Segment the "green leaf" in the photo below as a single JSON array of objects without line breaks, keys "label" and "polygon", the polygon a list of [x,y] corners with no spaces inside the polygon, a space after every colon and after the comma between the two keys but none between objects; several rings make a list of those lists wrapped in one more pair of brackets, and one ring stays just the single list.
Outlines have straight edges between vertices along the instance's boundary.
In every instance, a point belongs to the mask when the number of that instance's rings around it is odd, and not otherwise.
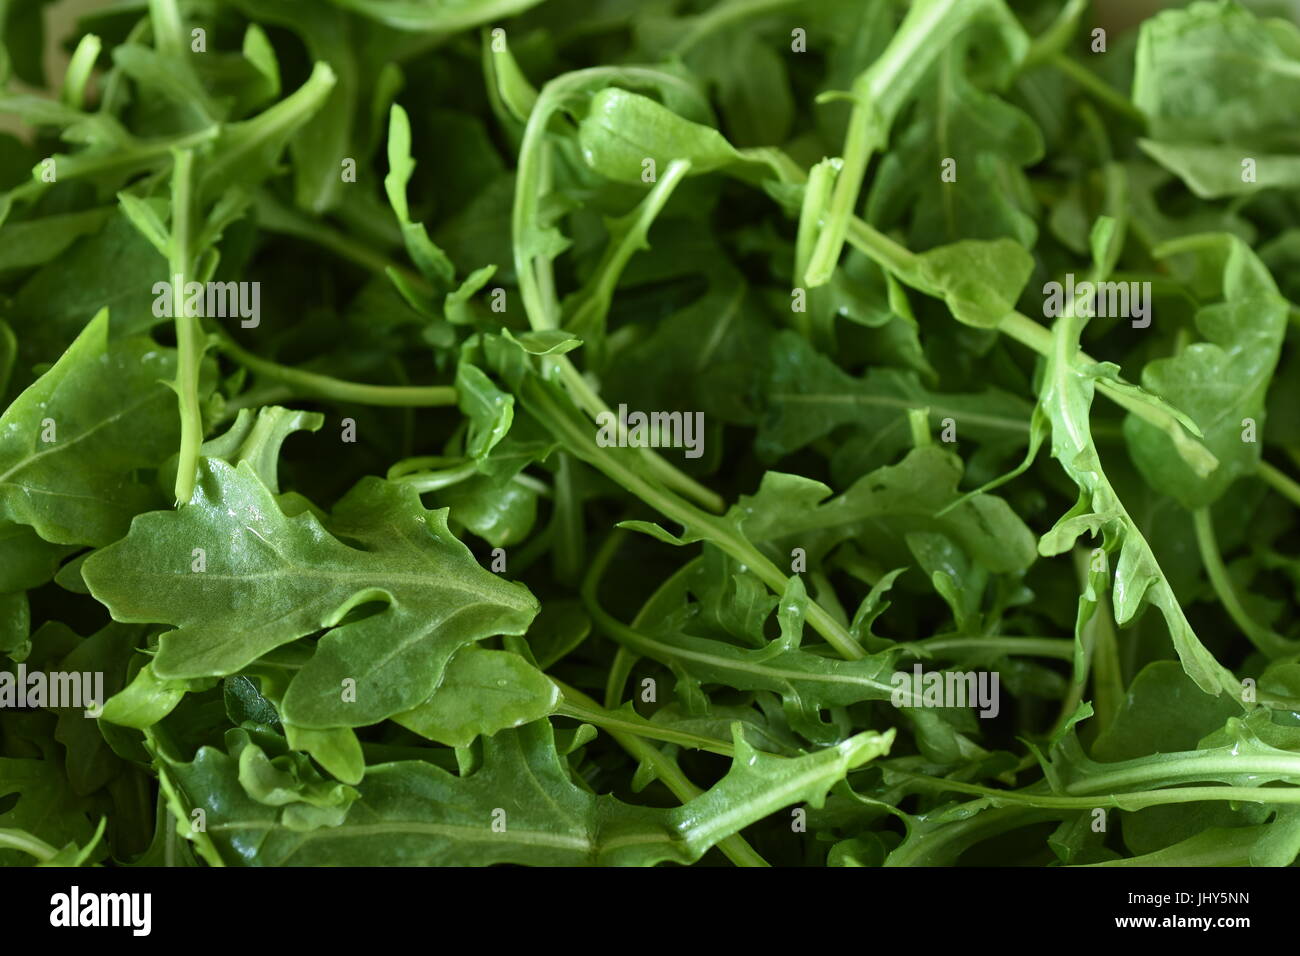
[{"label": "green leaf", "polygon": [[372,768],[359,788],[361,795],[340,825],[295,832],[283,819],[284,811],[253,800],[238,783],[234,760],[217,750],[203,747],[192,763],[168,763],[193,805],[207,809],[209,832],[225,863],[249,865],[318,865],[326,862],[359,865],[489,865],[506,862],[529,865],[650,865],[661,862],[691,863],[720,840],[781,807],[806,801],[819,806],[828,790],[849,771],[887,752],[894,734],[864,733],[834,747],[794,759],[758,754],[738,735],[735,741],[737,757],[726,777],[695,800],[671,811],[634,806],[578,788],[559,759],[548,723],[538,722],[485,739],[482,767],[463,778],[422,762],[397,762]]},{"label": "green leaf", "polygon": [[238,779],[246,794],[254,800],[267,806],[282,808],[280,819],[284,826],[295,831],[308,832],[321,827],[337,827],[347,818],[348,810],[359,794],[352,787],[326,780],[317,773],[303,755],[293,753],[271,758],[242,731],[231,731],[227,736],[232,758],[238,763]]},{"label": "green leaf", "polygon": [[501,730],[537,720],[551,713],[559,699],[559,690],[543,674],[516,655],[501,651],[485,650],[471,646],[458,653],[448,666],[442,683],[430,699],[412,710],[396,715],[394,721],[427,738],[449,746],[465,747],[480,735],[490,736]]},{"label": "green leaf", "polygon": [[188,691],[204,685],[186,680],[171,680],[159,678],[154,669],[153,662],[148,662],[140,669],[126,688],[109,699],[104,708],[103,719],[111,723],[143,730],[152,726],[172,711]]},{"label": "green leaf", "polygon": [[565,330],[538,330],[515,334],[506,329],[504,333],[505,337],[516,344],[528,354],[544,356],[548,355],[561,356],[581,346],[582,340]]},{"label": "green leaf", "polygon": [[[48,759],[21,759],[0,757],[0,799],[16,796],[17,800],[10,808],[0,814],[0,828],[22,830],[52,846],[63,846],[70,842],[82,844],[91,839],[93,828],[85,812],[87,803],[72,791],[59,763]],[[0,848],[0,864],[13,865],[30,860],[18,851]]]},{"label": "green leaf", "polygon": [[497,388],[481,370],[463,361],[457,366],[456,385],[459,407],[471,422],[466,450],[471,458],[482,459],[505,437],[513,421],[514,399]]},{"label": "green leaf", "polygon": [[[300,37],[313,61],[329,64],[332,85],[316,94],[319,98],[309,114],[298,119],[287,144],[293,160],[294,190],[298,207],[320,214],[341,204],[347,186],[340,172],[344,157],[360,159],[358,144],[358,108],[366,81],[363,72],[368,67],[352,35],[355,24],[342,12],[327,4],[310,17],[303,17],[299,8],[290,0],[232,0],[233,4],[251,18],[293,30]],[[243,55],[255,66],[268,99],[279,95],[280,71],[268,39],[254,23],[244,35]]]},{"label": "green leaf", "polygon": [[30,608],[26,593],[21,591],[0,593],[0,651],[13,660],[20,661],[25,659],[30,652],[29,636],[30,632]]},{"label": "green leaf", "polygon": [[927,409],[932,428],[939,429],[947,417],[954,421],[962,438],[994,445],[1001,451],[1013,451],[1029,441],[1032,404],[1014,395],[991,387],[977,393],[951,394],[927,390],[914,372],[877,366],[870,369],[862,379],[853,378],[795,334],[786,330],[773,338],[766,398],[769,407],[761,422],[756,447],[767,460],[775,460],[806,445],[844,425],[854,425],[886,449],[899,451],[908,446],[907,409]]},{"label": "green leaf", "polygon": [[449,287],[454,276],[454,268],[444,252],[429,239],[424,225],[411,220],[406,195],[409,182],[416,164],[411,157],[411,132],[409,120],[401,106],[393,103],[390,113],[388,141],[388,158],[390,170],[384,181],[386,194],[399,222],[408,253],[420,272],[436,286]]},{"label": "green leaf", "polygon": [[690,162],[689,174],[699,175],[719,169],[740,161],[740,154],[713,128],[684,119],[665,106],[643,95],[610,86],[593,95],[578,129],[578,138],[584,160],[592,169],[617,182],[643,185],[655,182],[674,159]]},{"label": "green leaf", "polygon": [[263,406],[254,413],[248,409],[241,409],[234,422],[226,432],[203,443],[201,451],[205,457],[221,458],[235,468],[242,462],[248,462],[257,478],[273,493],[279,494],[278,466],[283,444],[288,437],[298,431],[317,432],[326,420],[321,413],[293,410],[277,406]]},{"label": "green leaf", "polygon": [[344,783],[355,785],[361,781],[365,772],[364,754],[359,740],[350,728],[330,728],[325,730],[302,728],[287,722],[284,727],[288,744],[291,748],[306,752],[331,774]]},{"label": "green leaf", "polygon": [[[852,661],[840,661],[798,648],[804,613],[798,600],[783,599],[781,613],[781,636],[760,649],[744,648],[692,632],[688,623],[700,610],[687,596],[690,578],[679,573],[672,586],[659,591],[637,618],[658,623],[644,627],[627,627],[592,608],[598,624],[630,651],[660,662],[698,682],[718,684],[748,691],[770,691],[779,695],[796,730],[819,743],[835,736],[821,729],[818,711],[869,700],[890,700],[894,693],[893,673],[898,652],[893,650]],[[794,577],[791,598],[803,588]]]},{"label": "green leaf", "polygon": [[444,298],[444,310],[448,321],[458,324],[468,324],[473,321],[473,315],[469,308],[468,303],[496,273],[496,265],[489,265],[476,270],[465,279],[455,290],[448,292]]},{"label": "green leaf", "polygon": [[[1182,180],[1194,194],[1203,199],[1253,195],[1264,189],[1300,189],[1300,159],[1286,155],[1247,153],[1239,146],[1204,146],[1166,143],[1143,139],[1138,142],[1144,152]],[[1248,179],[1244,164],[1248,159],[1253,165]]]},{"label": "green leaf", "polygon": [[[290,141],[323,109],[338,81],[338,76],[328,63],[318,61],[299,89],[255,117],[223,126],[213,148],[213,158],[202,165],[202,174],[199,179],[199,196],[204,199],[218,196],[235,184],[248,191],[278,171],[279,158]],[[330,156],[330,173],[337,177],[338,167]]]},{"label": "green leaf", "polygon": [[1007,314],[1014,311],[1016,303],[1033,270],[1033,258],[1020,243],[1006,238],[988,241],[964,240],[929,250],[917,257],[915,280],[924,288],[931,289],[945,301],[955,318],[962,323],[980,328],[995,328]]},{"label": "green leaf", "polygon": [[51,580],[60,561],[76,549],[48,542],[39,537],[31,527],[0,520],[0,593],[19,591],[37,586]]},{"label": "green leaf", "polygon": [[59,544],[106,544],[123,535],[132,516],[160,500],[156,491],[135,479],[135,471],[156,466],[177,441],[175,398],[161,382],[175,375],[175,353],[139,336],[109,343],[107,311],[100,311],[58,362],[13,402],[0,419],[0,508],[7,520],[31,526],[44,540]]},{"label": "green leaf", "polygon": [[1145,21],[1139,34],[1133,78],[1133,103],[1146,115],[1151,136],[1159,141],[1218,143],[1252,149],[1295,144],[1295,123],[1300,91],[1300,28],[1280,19],[1261,20],[1234,0],[1193,3],[1185,9],[1169,9]]},{"label": "green leaf", "polygon": [[1210,294],[1217,300],[1198,307],[1195,324],[1205,341],[1192,344],[1173,357],[1153,359],[1143,368],[1142,386],[1187,413],[1201,430],[1204,444],[1220,463],[1206,476],[1198,475],[1176,452],[1167,434],[1132,414],[1123,427],[1132,459],[1152,486],[1173,496],[1188,509],[1205,506],[1220,498],[1237,478],[1255,472],[1261,457],[1258,437],[1246,435],[1252,424],[1259,434],[1265,430],[1265,396],[1279,359],[1287,325],[1288,307],[1268,272],[1249,247],[1233,236],[1221,234],[1180,240],[1162,247],[1166,254],[1199,249],[1208,257],[1202,277],[1222,292]]},{"label": "green leaf", "polygon": [[[284,701],[283,719],[304,728],[360,727],[409,709],[429,696],[440,683],[447,662],[461,647],[494,634],[522,634],[537,609],[527,590],[483,570],[446,527],[446,512],[427,512],[410,486],[367,478],[334,508],[328,530],[309,512],[286,518],[247,460],[234,468],[219,459],[204,459],[194,501],[179,512],[154,512],[137,518],[128,537],[88,559],[83,574],[93,594],[120,620],[168,623],[177,629],[163,635],[152,669],[161,679],[174,680],[232,674],[279,646],[323,628],[333,628],[319,643],[315,656],[291,682]],[[344,623],[352,609],[376,600],[387,605],[381,613]],[[195,571],[194,547],[206,547],[206,571]],[[256,605],[261,623],[251,626],[243,611]]]},{"label": "green leaf", "polygon": [[43,265],[61,255],[82,236],[95,234],[104,226],[113,214],[111,206],[79,212],[59,214],[4,224],[5,243],[0,250],[0,271],[32,268]]},{"label": "green leaf", "polygon": [[1122,626],[1133,620],[1144,603],[1156,606],[1164,618],[1174,647],[1187,673],[1205,693],[1239,695],[1240,685],[1229,670],[1223,667],[1199,640],[1142,533],[1119,498],[1104,471],[1091,432],[1089,414],[1097,377],[1106,370],[1079,366],[1072,360],[1078,349],[1079,322],[1067,314],[1057,319],[1053,331],[1054,349],[1041,382],[1040,402],[1052,425],[1052,455],[1080,490],[1076,503],[1039,542],[1039,551],[1047,557],[1068,551],[1081,535],[1102,536],[1101,545],[1107,555],[1119,554],[1111,577],[1115,622]]},{"label": "green leaf", "polygon": [[1022,110],[974,86],[964,72],[965,44],[956,43],[944,52],[921,94],[923,100],[915,118],[882,161],[868,194],[866,219],[883,227],[907,219],[911,246],[924,249],[964,239],[995,239],[1005,237],[1033,249],[1037,235],[1032,196],[1023,169],[1042,159],[1044,147],[1040,129]]},{"label": "green leaf", "polygon": [[[831,490],[822,484],[799,476],[769,472],[755,495],[742,497],[734,512],[748,538],[757,543],[801,544],[811,556],[823,553],[833,544],[848,537],[867,539],[873,550],[902,555],[902,536],[913,531],[940,531],[952,538],[971,557],[992,572],[1023,570],[1035,560],[1033,534],[1003,500],[991,495],[978,495],[939,516],[941,511],[959,497],[956,489],[962,473],[959,459],[948,451],[931,446],[912,450],[898,465],[884,467],[864,476],[839,495],[825,501]],[[894,560],[893,567],[907,562]]]},{"label": "green leaf", "polygon": [[542,0],[483,0],[473,3],[446,3],[441,0],[332,0],[336,5],[396,29],[427,33],[447,33],[465,30],[490,22],[516,15],[538,4]]}]

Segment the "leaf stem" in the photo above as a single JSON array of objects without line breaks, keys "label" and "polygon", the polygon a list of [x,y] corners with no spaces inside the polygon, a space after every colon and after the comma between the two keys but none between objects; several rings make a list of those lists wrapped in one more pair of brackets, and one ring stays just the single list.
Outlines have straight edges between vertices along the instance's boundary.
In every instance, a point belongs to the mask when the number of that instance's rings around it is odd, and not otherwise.
[{"label": "leaf stem", "polygon": [[1242,604],[1221,556],[1213,527],[1213,520],[1209,507],[1201,507],[1192,512],[1197,543],[1203,565],[1217,596],[1231,618],[1256,648],[1270,658],[1276,658],[1296,651],[1297,645],[1254,620]]},{"label": "leaf stem", "polygon": [[1078,21],[1088,5],[1088,0],[1068,0],[1049,27],[1039,36],[1035,37],[1025,58],[1024,69],[1036,66],[1061,53],[1070,41],[1078,27]]},{"label": "leaf stem", "polygon": [[1092,682],[1098,733],[1105,733],[1118,714],[1125,697],[1125,689],[1112,608],[1108,593],[1102,592],[1097,595],[1097,605],[1090,623],[1096,629],[1093,653]]},{"label": "leaf stem", "polygon": [[[621,730],[608,729],[608,733],[633,759],[650,766],[657,777],[683,805],[704,793],[688,779],[673,759],[639,737]],[[718,849],[739,867],[765,867],[770,866],[738,832],[717,842]],[[595,701],[573,688],[561,685],[566,698],[573,704],[592,710],[603,710]]]},{"label": "leaf stem", "polygon": [[1258,465],[1257,474],[1263,480],[1275,491],[1288,499],[1292,504],[1300,506],[1300,484],[1283,472],[1262,459]]},{"label": "leaf stem", "polygon": [[216,331],[216,347],[256,373],[291,386],[304,396],[327,399],[339,402],[388,407],[428,407],[449,406],[457,404],[457,390],[451,386],[384,386],[352,382],[279,364],[259,357],[240,346],[222,331]]},{"label": "leaf stem", "polygon": [[309,217],[283,204],[267,190],[259,190],[254,197],[253,203],[259,226],[267,230],[312,242],[359,266],[379,275],[384,275],[391,269],[419,292],[432,296],[433,288],[422,276],[385,255],[371,246],[324,222]]},{"label": "leaf stem", "polygon": [[573,689],[552,677],[567,699],[557,706],[556,714],[585,722],[612,732],[616,731],[696,750],[700,750],[728,757],[734,757],[736,751],[730,743],[714,738],[702,736],[655,725],[646,719],[632,720],[616,711],[593,705],[583,705],[573,694]]},{"label": "leaf stem", "polygon": [[172,56],[179,56],[184,48],[183,37],[185,33],[178,5],[176,0],[149,0],[150,17],[155,48],[161,53]]},{"label": "leaf stem", "polygon": [[47,862],[58,856],[55,848],[29,833],[23,830],[4,828],[0,830],[0,846],[18,850],[28,854],[41,862]]},{"label": "leaf stem", "polygon": [[1063,53],[1057,53],[1047,61],[1074,81],[1095,98],[1115,111],[1145,128],[1146,124],[1146,116],[1124,96],[1100,78]]},{"label": "leaf stem", "polygon": [[810,289],[827,283],[836,267],[852,222],[871,155],[886,145],[893,120],[937,57],[945,55],[954,38],[988,6],[963,0],[913,0],[898,29],[878,58],[855,78],[852,88],[853,107],[841,156],[843,164],[836,181],[823,224],[803,280]]},{"label": "leaf stem", "polygon": [[[567,73],[545,84],[528,119],[520,147],[512,216],[513,247],[517,279],[529,323],[534,330],[559,329],[560,311],[555,298],[552,260],[559,253],[550,248],[539,252],[538,222],[542,220],[541,204],[549,183],[549,144],[546,138],[549,123],[570,97],[594,84],[618,80],[634,83],[670,82],[681,85],[680,77],[641,67],[601,67]],[[651,449],[637,449],[650,471],[668,486],[697,501],[711,511],[720,512],[726,505],[721,497],[669,463]],[[610,410],[567,355],[546,358],[582,412],[593,418]]]},{"label": "leaf stem", "polygon": [[1007,636],[994,635],[985,637],[950,637],[941,635],[916,641],[905,642],[899,646],[905,651],[911,648],[922,648],[931,653],[949,651],[992,652],[1012,656],[1030,656],[1069,660],[1073,658],[1073,641],[1062,638]]},{"label": "leaf stem", "polygon": [[[663,488],[629,465],[618,448],[604,448],[597,445],[589,429],[580,427],[555,399],[553,392],[535,378],[529,378],[521,389],[520,397],[531,406],[538,417],[573,454],[592,465],[668,518],[706,539],[750,569],[776,594],[782,594],[788,582],[786,575],[726,519],[703,511],[667,488]],[[806,621],[846,659],[857,660],[866,654],[845,627],[818,603],[810,599],[806,612]]]},{"label": "leaf stem", "polygon": [[672,51],[675,56],[682,57],[693,47],[712,33],[739,20],[746,20],[761,16],[797,4],[801,0],[732,0],[717,5],[695,18],[695,24],[676,45]]},{"label": "leaf stem", "polygon": [[[1171,413],[1160,407],[1144,402],[1116,383],[1103,378],[1096,380],[1096,388],[1114,403],[1165,432],[1175,444],[1181,456],[1199,472],[1207,472],[1217,466],[1217,460]],[[919,278],[918,256],[858,219],[850,223],[848,241],[867,256],[892,273],[903,283],[932,297],[937,293]],[[998,323],[998,330],[1045,357],[1052,356],[1052,336],[1050,331],[1039,323],[1017,311],[1011,311]],[[1090,364],[1097,361],[1080,349],[1075,356],[1075,361]]]},{"label": "leaf stem", "polygon": [[681,181],[686,177],[691,167],[690,160],[676,159],[671,161],[644,199],[628,215],[607,221],[611,236],[602,256],[590,278],[571,300],[565,326],[579,336],[586,338],[593,328],[599,329],[601,336],[618,280],[636,250],[649,248],[647,238],[649,230]]},{"label": "leaf stem", "polygon": [[[987,797],[994,806],[1023,806],[1043,809],[1086,810],[1108,805],[1127,811],[1134,811],[1154,806],[1212,801],[1225,801],[1272,804],[1300,804],[1300,787],[1240,787],[1221,785],[1217,786],[1179,787],[1118,793],[1098,793],[1082,796],[1067,796],[1000,790],[979,785],[895,770],[890,773],[926,785],[927,789],[965,793]],[[1250,768],[1244,766],[1240,772],[1247,773]]]},{"label": "leaf stem", "polygon": [[172,302],[177,342],[177,372],[174,386],[177,396],[181,427],[179,454],[175,487],[175,502],[177,506],[189,503],[195,487],[203,428],[199,398],[199,378],[205,343],[199,318],[188,313],[185,285],[191,262],[191,219],[193,212],[193,151],[177,150],[174,154],[172,178],[172,216],[168,282],[172,283]]}]

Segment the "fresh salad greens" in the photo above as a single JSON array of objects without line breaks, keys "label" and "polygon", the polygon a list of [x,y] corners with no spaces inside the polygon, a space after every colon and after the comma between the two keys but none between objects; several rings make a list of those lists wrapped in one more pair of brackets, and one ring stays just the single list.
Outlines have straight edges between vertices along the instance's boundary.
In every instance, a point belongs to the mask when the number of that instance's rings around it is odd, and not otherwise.
[{"label": "fresh salad greens", "polygon": [[49,69],[45,0],[7,0],[0,16],[0,222],[0,864],[49,865],[1292,865],[1300,843],[1300,379],[1294,333],[1300,313],[1300,26],[1264,3],[1192,2],[1118,31],[1084,0],[143,0],[91,5],[62,42],[67,68]]}]

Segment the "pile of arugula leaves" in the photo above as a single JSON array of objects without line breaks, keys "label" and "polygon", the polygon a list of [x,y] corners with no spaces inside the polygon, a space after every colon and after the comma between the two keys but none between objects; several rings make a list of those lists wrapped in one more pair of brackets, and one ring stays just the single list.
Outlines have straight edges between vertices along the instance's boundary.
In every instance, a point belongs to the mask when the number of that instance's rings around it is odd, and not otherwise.
[{"label": "pile of arugula leaves", "polygon": [[[1039,865],[1292,864],[1300,848],[1300,483],[1300,358],[1288,331],[1300,321],[1300,28],[1259,5],[1197,1],[1111,35],[1083,0],[315,0],[129,0],[81,17],[64,76],[45,76],[44,0],[0,2],[0,108],[23,133],[0,137],[0,863],[8,865]],[[19,674],[101,674],[106,700],[16,707]],[[1140,317],[1105,311],[1084,291],[1047,310],[1047,287],[1067,280],[1150,290]],[[652,447],[627,409],[703,423],[692,447]],[[918,674],[996,678],[990,706],[930,693]],[[199,308],[186,283],[257,297],[251,310]]]}]

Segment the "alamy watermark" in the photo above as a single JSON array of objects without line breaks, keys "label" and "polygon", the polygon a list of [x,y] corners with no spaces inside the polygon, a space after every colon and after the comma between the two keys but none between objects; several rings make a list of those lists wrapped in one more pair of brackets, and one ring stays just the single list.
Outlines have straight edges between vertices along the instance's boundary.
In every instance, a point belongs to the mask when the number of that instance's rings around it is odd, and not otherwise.
[{"label": "alamy watermark", "polygon": [[704,416],[702,412],[669,412],[659,411],[648,413],[637,411],[629,413],[625,404],[619,404],[617,417],[612,411],[602,411],[596,417],[596,423],[600,426],[597,436],[597,444],[602,447],[614,447],[683,448],[685,458],[699,458],[703,455],[704,433]]},{"label": "alamy watermark", "polygon": [[131,929],[133,935],[138,937],[151,935],[152,894],[148,892],[131,892],[109,893],[82,892],[78,885],[73,885],[68,893],[56,893],[51,898],[50,926],[61,928],[92,927],[125,927]]},{"label": "alamy watermark", "polygon": [[999,676],[998,672],[978,671],[938,671],[924,672],[918,662],[911,671],[895,671],[891,677],[891,701],[895,707],[978,707],[980,717],[995,718],[1000,711]]},{"label": "alamy watermark", "polygon": [[1132,328],[1148,328],[1151,323],[1151,283],[1147,281],[1084,281],[1076,284],[1074,274],[1067,272],[1064,284],[1052,280],[1043,286],[1045,317],[1056,317],[1062,314],[1069,303],[1073,302],[1076,315],[1082,317],[1109,317],[1132,318]]},{"label": "alamy watermark", "polygon": [[260,282],[184,282],[182,275],[176,274],[171,281],[161,281],[154,284],[152,291],[155,297],[152,311],[156,318],[174,317],[181,308],[185,316],[220,318],[241,318],[241,328],[256,328],[260,323]]},{"label": "alamy watermark", "polygon": [[0,670],[0,709],[15,708],[83,708],[86,717],[97,718],[102,715],[105,698],[103,672],[54,671],[50,672],[35,670],[29,672],[24,664],[19,663],[15,673]]}]

